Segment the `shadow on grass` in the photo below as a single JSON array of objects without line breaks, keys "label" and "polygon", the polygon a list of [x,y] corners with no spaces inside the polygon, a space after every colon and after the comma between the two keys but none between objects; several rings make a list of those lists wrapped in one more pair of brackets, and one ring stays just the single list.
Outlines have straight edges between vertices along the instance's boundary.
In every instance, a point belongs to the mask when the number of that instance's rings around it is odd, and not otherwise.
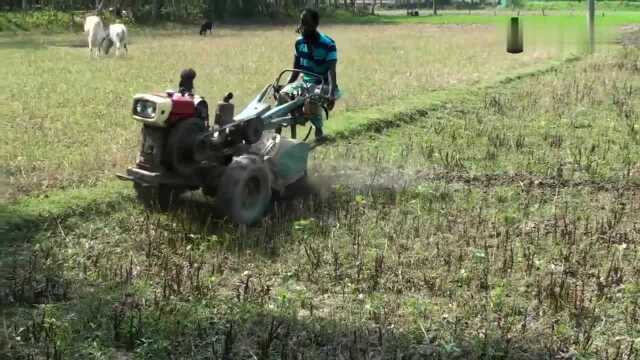
[{"label": "shadow on grass", "polygon": [[[314,359],[543,359],[561,355],[558,350],[542,348],[541,339],[530,336],[517,336],[504,337],[487,333],[483,336],[471,337],[464,336],[464,326],[456,330],[460,333],[443,341],[445,329],[419,329],[416,323],[415,331],[408,329],[398,329],[385,323],[381,314],[375,315],[359,324],[351,323],[311,316],[284,316],[274,311],[254,310],[241,305],[240,309],[245,312],[243,317],[234,312],[227,318],[219,319],[210,326],[209,333],[205,329],[203,336],[196,336],[211,357],[218,359],[228,359],[245,358],[248,353],[259,359],[270,359],[274,358],[289,359],[309,358]],[[189,355],[179,350],[189,343],[185,340],[196,334],[185,334],[175,339],[185,339],[182,343],[178,341],[175,347],[166,353],[167,359]]]},{"label": "shadow on grass", "polygon": [[237,233],[261,231],[264,227],[270,228],[274,226],[281,228],[291,228],[296,221],[313,215],[321,206],[325,208],[331,204],[330,197],[335,197],[327,186],[320,187],[305,181],[299,181],[288,188],[286,194],[280,195],[274,191],[272,200],[266,210],[264,218],[256,224],[245,226],[234,224],[227,217],[224,207],[217,204],[215,198],[208,197],[200,191],[190,192],[181,196],[171,209],[168,214],[172,219],[181,222],[189,222],[189,231],[211,235],[221,235],[227,232]]},{"label": "shadow on grass", "polygon": [[6,245],[16,241],[28,239],[30,234],[37,232],[40,224],[38,217],[32,214],[25,213],[12,208],[6,204],[0,204],[0,248]]},{"label": "shadow on grass", "polygon": [[0,38],[0,49],[31,50],[45,50],[50,47],[83,48],[87,48],[87,40],[85,34],[79,34],[77,38],[73,38],[69,36],[43,35],[32,34],[22,35],[18,35],[14,37],[10,37],[3,34]]},{"label": "shadow on grass", "polygon": [[[113,183],[94,189],[59,190],[37,196],[27,197],[14,202],[0,204],[0,305],[4,303],[45,303],[52,299],[65,298],[64,287],[60,286],[53,268],[47,269],[54,275],[41,277],[37,279],[28,274],[35,274],[42,266],[55,264],[56,251],[50,248],[57,237],[65,238],[63,227],[68,218],[82,219],[92,216],[104,216],[123,209],[130,204],[131,194],[127,189]],[[55,260],[47,262],[47,258]]]},{"label": "shadow on grass", "polygon": [[[93,349],[115,350],[125,355],[136,355],[142,358],[165,359],[405,359],[542,359],[575,358],[575,354],[564,354],[561,346],[550,340],[516,329],[506,336],[489,323],[476,325],[477,329],[470,329],[468,319],[458,319],[455,324],[435,323],[426,328],[417,322],[400,328],[393,325],[384,313],[369,309],[367,314],[358,319],[342,320],[315,314],[304,306],[289,303],[270,308],[256,299],[231,299],[218,297],[178,299],[157,299],[146,301],[125,289],[110,289],[85,294],[53,313],[43,308],[19,319],[11,318],[17,326],[4,329],[6,338],[14,342],[6,354],[15,358],[31,358],[24,354],[44,354],[56,345],[61,359],[72,354],[80,357]],[[45,327],[45,323],[56,323],[59,327]],[[353,307],[366,307],[354,302]]]},{"label": "shadow on grass", "polygon": [[[226,239],[223,246],[226,250],[250,250],[271,259],[279,256],[281,248],[288,246],[296,238],[295,233],[303,230],[305,224],[312,218],[317,230],[323,233],[328,232],[339,221],[337,217],[340,209],[354,207],[354,199],[359,195],[369,196],[378,204],[395,204],[399,195],[407,191],[402,185],[387,183],[367,183],[366,179],[356,184],[339,184],[341,177],[334,175],[315,175],[311,181],[300,181],[289,187],[284,195],[274,194],[274,198],[265,212],[265,216],[255,224],[249,226],[235,224],[226,217],[225,210],[216,204],[215,199],[207,197],[199,191],[189,193],[182,196],[167,214],[171,223],[179,226],[173,226],[171,236],[178,239],[193,236],[204,239],[214,236]],[[154,209],[151,213],[158,213]]]},{"label": "shadow on grass", "polygon": [[[81,48],[88,49],[87,35],[83,33],[76,33],[77,34],[53,35],[35,34],[19,35],[12,37],[2,34],[0,36],[0,49],[29,50],[45,50],[48,48],[68,48],[77,49]],[[128,45],[135,44],[135,41],[128,40]]]},{"label": "shadow on grass", "polygon": [[38,262],[34,256],[34,245],[32,240],[46,228],[42,219],[35,215],[19,211],[1,203],[0,208],[0,275],[0,305],[20,303],[27,304],[42,304],[65,299],[64,286],[62,286],[63,278],[59,278],[53,274],[51,278],[33,276],[23,277],[19,276],[26,272],[33,274]]},{"label": "shadow on grass", "polygon": [[28,50],[43,50],[47,48],[43,41],[30,37],[21,37],[13,39],[2,36],[0,39],[0,50],[5,49]]},{"label": "shadow on grass", "polygon": [[[88,41],[85,35],[82,35],[82,37],[77,39],[53,39],[45,41],[45,46],[48,47],[71,48],[80,48],[88,50]],[[135,44],[135,42],[127,39],[127,45]]]}]

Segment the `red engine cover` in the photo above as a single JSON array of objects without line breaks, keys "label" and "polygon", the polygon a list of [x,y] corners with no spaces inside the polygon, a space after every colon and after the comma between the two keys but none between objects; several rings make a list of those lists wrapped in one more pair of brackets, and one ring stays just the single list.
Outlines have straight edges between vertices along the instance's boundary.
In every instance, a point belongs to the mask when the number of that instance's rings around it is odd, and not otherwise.
[{"label": "red engine cover", "polygon": [[196,115],[196,111],[193,96],[183,95],[179,93],[175,93],[172,97],[172,109],[169,116],[168,121],[171,125],[172,124],[180,120],[194,117]]}]

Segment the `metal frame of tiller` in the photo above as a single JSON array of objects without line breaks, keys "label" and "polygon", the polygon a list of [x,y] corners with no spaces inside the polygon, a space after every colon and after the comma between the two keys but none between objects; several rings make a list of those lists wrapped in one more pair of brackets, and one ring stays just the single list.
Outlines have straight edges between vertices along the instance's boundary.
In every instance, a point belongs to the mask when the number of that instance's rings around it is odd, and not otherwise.
[{"label": "metal frame of tiller", "polygon": [[[309,99],[322,107],[328,119],[328,111],[325,105],[327,97],[321,93],[323,91],[325,83],[323,78],[319,75],[308,71],[291,69],[286,69],[281,72],[273,83],[266,86],[263,90],[247,107],[256,106],[264,103],[263,101],[270,90],[272,90],[275,98],[277,92],[276,90],[280,85],[280,80],[284,74],[296,72],[314,77],[320,80],[320,85],[307,85],[305,90],[306,96],[298,96],[294,99],[284,104],[276,106],[261,116],[262,121],[264,125],[264,130],[277,130],[283,127],[291,127],[291,138],[296,139],[296,125],[303,125],[308,121],[304,115],[291,115],[292,111],[302,106]],[[319,93],[311,93],[310,87],[314,87],[320,89]],[[309,132],[303,140],[304,142],[308,139],[311,129],[310,127]]]}]

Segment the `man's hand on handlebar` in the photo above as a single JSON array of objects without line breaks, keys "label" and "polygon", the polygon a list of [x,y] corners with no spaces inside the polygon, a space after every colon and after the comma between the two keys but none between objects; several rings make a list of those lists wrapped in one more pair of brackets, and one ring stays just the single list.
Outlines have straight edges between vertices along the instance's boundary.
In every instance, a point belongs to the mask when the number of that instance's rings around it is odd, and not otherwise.
[{"label": "man's hand on handlebar", "polygon": [[335,106],[335,98],[329,97],[331,98],[328,98],[327,104],[326,106],[327,110],[332,111]]},{"label": "man's hand on handlebar", "polygon": [[335,96],[335,88],[332,87],[327,98],[327,108],[330,112],[334,108],[336,99]]}]

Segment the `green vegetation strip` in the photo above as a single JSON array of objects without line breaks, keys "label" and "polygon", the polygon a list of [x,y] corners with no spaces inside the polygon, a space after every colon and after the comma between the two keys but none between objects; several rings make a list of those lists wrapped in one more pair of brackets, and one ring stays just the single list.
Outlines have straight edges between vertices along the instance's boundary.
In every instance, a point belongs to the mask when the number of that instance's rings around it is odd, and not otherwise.
[{"label": "green vegetation strip", "polygon": [[[479,24],[503,26],[507,23],[508,19],[516,15],[516,12],[506,11],[484,11],[443,13],[443,15],[414,17],[394,15],[383,15],[354,17],[347,15],[340,15],[335,17],[334,22],[365,24],[377,23],[384,24],[396,24],[423,23],[445,25]],[[522,12],[519,16],[526,21],[525,29],[530,26],[531,28],[540,29],[540,26],[558,26],[582,30],[586,29],[585,11],[587,6],[583,3],[582,13],[576,9],[575,13],[563,12],[557,13],[552,16],[541,16],[541,12],[530,13]],[[598,9],[597,26],[602,27],[613,27],[637,23],[640,18],[640,13],[631,10],[610,12],[602,17],[602,11],[609,11],[604,9]]]},{"label": "green vegetation strip", "polygon": [[550,61],[543,65],[532,68],[520,70],[508,75],[502,76],[491,82],[475,86],[462,86],[433,92],[428,96],[411,96],[396,100],[381,106],[372,107],[366,110],[339,114],[328,122],[326,126],[330,133],[334,135],[335,139],[349,139],[360,135],[365,132],[400,126],[404,124],[414,122],[417,117],[422,117],[448,103],[459,103],[484,91],[495,88],[526,78],[541,75],[557,69],[564,64],[576,62],[581,57],[573,56],[561,61]]},{"label": "green vegetation strip", "polygon": [[[587,2],[577,1],[528,1],[525,6],[527,10],[538,10],[542,9],[549,10],[567,10],[584,11],[587,6]],[[596,8],[600,11],[636,11],[640,10],[640,2],[616,1],[598,1]]]}]

